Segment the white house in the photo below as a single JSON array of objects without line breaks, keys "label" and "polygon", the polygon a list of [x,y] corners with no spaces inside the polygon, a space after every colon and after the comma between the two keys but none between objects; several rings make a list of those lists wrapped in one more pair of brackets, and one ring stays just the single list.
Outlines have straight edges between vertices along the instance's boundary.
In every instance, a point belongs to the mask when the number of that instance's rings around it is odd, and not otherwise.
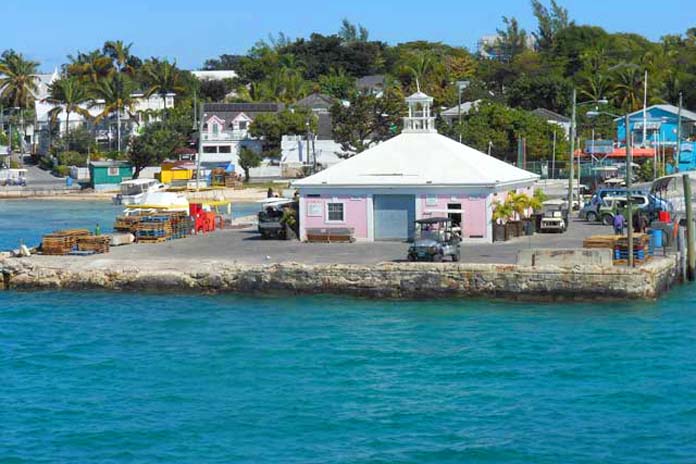
[{"label": "white house", "polygon": [[438,134],[435,129],[431,109],[433,98],[419,92],[405,99],[409,106],[409,116],[404,119],[404,131],[399,135],[312,176],[294,182],[293,186],[300,191],[300,238],[306,241],[308,229],[351,228],[356,240],[406,240],[413,237],[415,219],[439,216],[448,216],[461,227],[461,234],[465,241],[492,242],[492,212],[497,202],[504,200],[510,191],[524,191],[532,195],[532,187],[538,176]]},{"label": "white house", "polygon": [[[262,142],[250,136],[249,131],[250,125],[259,114],[270,113],[275,113],[283,110],[285,106],[281,103],[208,103],[203,106],[203,130],[201,136],[202,153],[200,162],[207,165],[232,165],[237,171],[239,150],[243,147],[247,147],[258,152],[262,149]],[[271,177],[280,176],[280,167],[271,170],[265,169],[263,177]],[[262,171],[255,169],[257,173]]]}]

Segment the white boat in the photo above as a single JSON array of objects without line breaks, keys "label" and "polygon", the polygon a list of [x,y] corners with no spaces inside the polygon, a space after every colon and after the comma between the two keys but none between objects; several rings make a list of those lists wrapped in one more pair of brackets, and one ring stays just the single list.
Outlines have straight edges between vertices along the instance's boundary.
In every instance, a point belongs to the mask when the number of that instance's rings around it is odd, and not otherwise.
[{"label": "white boat", "polygon": [[120,192],[112,198],[115,205],[136,205],[142,203],[146,195],[150,193],[161,192],[166,189],[166,186],[160,182],[154,179],[135,179],[131,180],[125,181],[120,184]]},{"label": "white boat", "polygon": [[144,194],[141,202],[137,204],[126,205],[125,215],[135,214],[139,214],[143,212],[152,213],[164,211],[189,211],[189,202],[185,195],[172,192],[149,192]]}]

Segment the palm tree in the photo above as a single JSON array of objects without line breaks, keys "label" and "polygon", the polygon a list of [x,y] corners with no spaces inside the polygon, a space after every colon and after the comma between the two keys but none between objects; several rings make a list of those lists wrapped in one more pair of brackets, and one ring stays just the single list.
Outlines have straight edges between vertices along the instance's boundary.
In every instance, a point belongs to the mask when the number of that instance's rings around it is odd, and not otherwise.
[{"label": "palm tree", "polygon": [[154,94],[158,94],[162,98],[163,104],[163,114],[165,119],[167,110],[166,99],[168,93],[172,93],[181,92],[185,90],[182,80],[182,76],[180,70],[176,67],[176,63],[170,63],[166,60],[162,60],[152,59],[145,63],[142,69],[149,87],[144,96],[148,98]]},{"label": "palm tree", "polygon": [[86,86],[74,75],[69,77],[64,77],[53,82],[49,87],[49,95],[46,101],[57,106],[51,112],[51,117],[56,118],[61,111],[65,111],[66,115],[66,137],[70,132],[69,122],[71,113],[77,113],[86,118],[90,117],[89,111],[82,106],[90,100],[90,95]]},{"label": "palm tree", "polygon": [[22,132],[24,132],[24,111],[31,107],[35,99],[34,95],[37,90],[37,83],[36,74],[39,63],[24,58],[22,54],[17,53],[13,51],[2,53],[0,60],[0,97],[10,104],[11,106],[20,108],[20,113],[22,128]]},{"label": "palm tree", "polygon": [[617,71],[615,78],[615,82],[613,86],[613,93],[617,106],[629,112],[637,110],[642,106],[643,88],[643,82],[644,76],[643,72],[637,65],[625,64],[616,67]]},{"label": "palm tree", "polygon": [[101,79],[108,77],[114,70],[112,59],[104,54],[99,50],[94,50],[88,53],[78,52],[77,57],[67,56],[70,61],[66,69],[69,75],[77,76],[86,81],[95,84]]},{"label": "palm tree", "polygon": [[126,44],[120,40],[115,41],[106,41],[103,47],[103,53],[113,60],[118,73],[125,72],[132,75],[133,70],[131,64],[130,65],[132,43]]},{"label": "palm tree", "polygon": [[135,104],[135,100],[132,95],[136,88],[134,82],[125,74],[117,73],[109,77],[98,82],[93,91],[95,96],[103,101],[104,106],[102,111],[95,119],[96,123],[116,112],[117,122],[117,149],[121,153],[121,115],[123,111],[127,112],[131,118],[135,118],[134,112]]}]

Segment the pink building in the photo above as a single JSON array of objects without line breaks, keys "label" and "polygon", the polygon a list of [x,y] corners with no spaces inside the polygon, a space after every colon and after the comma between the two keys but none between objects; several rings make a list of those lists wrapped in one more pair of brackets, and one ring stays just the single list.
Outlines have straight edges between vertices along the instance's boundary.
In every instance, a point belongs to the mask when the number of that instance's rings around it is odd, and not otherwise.
[{"label": "pink building", "polygon": [[293,184],[300,191],[300,238],[305,241],[308,228],[351,228],[357,240],[369,241],[382,240],[408,240],[413,236],[415,219],[447,215],[460,225],[463,241],[492,242],[492,210],[498,200],[504,200],[509,191],[526,191],[531,194],[533,184],[539,177],[437,133],[434,127],[434,118],[431,113],[432,98],[420,92],[407,98],[410,113],[404,121],[404,129],[401,134],[353,157]]}]

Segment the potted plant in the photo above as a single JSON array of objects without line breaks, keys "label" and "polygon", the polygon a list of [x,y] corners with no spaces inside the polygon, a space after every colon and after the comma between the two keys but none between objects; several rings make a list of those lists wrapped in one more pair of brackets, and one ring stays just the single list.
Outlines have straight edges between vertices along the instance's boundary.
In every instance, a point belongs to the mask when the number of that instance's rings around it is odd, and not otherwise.
[{"label": "potted plant", "polygon": [[296,210],[293,208],[287,207],[283,209],[283,213],[282,217],[280,221],[283,225],[285,230],[285,240],[298,240],[298,224]]},{"label": "potted plant", "polygon": [[505,241],[509,239],[509,229],[507,226],[508,221],[513,212],[508,202],[502,203],[498,202],[493,211],[493,241]]},{"label": "potted plant", "polygon": [[522,221],[525,213],[527,202],[527,197],[524,193],[519,194],[515,192],[511,192],[508,196],[507,201],[512,212],[511,216],[515,219],[508,222],[509,226],[511,229],[511,234],[516,237],[524,235],[524,224]]}]

